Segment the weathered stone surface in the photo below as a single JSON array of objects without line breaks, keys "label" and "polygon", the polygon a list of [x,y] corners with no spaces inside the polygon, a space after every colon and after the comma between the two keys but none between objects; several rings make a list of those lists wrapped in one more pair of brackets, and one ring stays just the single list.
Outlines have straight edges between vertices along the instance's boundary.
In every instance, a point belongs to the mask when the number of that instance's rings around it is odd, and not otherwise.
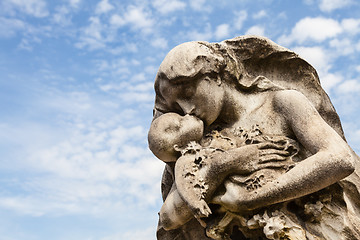
[{"label": "weathered stone surface", "polygon": [[149,130],[149,147],[157,157],[166,163],[162,183],[163,205],[159,213],[158,240],[183,239],[360,239],[360,160],[346,143],[339,118],[327,95],[322,88],[315,69],[293,52],[261,37],[243,36],[218,43],[192,42],[181,44],[169,52],[160,66],[155,82],[156,97],[154,111],[154,119]]}]

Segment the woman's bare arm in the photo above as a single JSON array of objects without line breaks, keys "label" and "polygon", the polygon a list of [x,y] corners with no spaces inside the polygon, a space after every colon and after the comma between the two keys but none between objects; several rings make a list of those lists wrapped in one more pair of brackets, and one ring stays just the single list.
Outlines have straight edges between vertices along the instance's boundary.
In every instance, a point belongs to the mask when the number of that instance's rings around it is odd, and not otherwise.
[{"label": "woman's bare arm", "polygon": [[351,174],[354,170],[354,162],[358,158],[348,145],[322,118],[307,98],[297,91],[290,90],[286,90],[277,93],[274,98],[274,110],[279,114],[283,115],[288,125],[292,130],[296,136],[297,140],[308,150],[313,154],[299,163],[292,169],[278,178],[274,181],[253,192],[248,192],[244,194],[243,190],[234,184],[228,183],[227,193],[220,198],[220,202],[228,209],[234,211],[239,211],[252,209],[293,199],[318,191],[342,179]]}]

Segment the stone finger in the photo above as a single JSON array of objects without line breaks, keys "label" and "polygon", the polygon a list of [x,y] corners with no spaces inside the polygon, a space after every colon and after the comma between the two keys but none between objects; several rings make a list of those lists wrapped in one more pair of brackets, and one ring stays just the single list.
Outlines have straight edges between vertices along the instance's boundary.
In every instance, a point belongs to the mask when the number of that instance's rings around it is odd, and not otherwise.
[{"label": "stone finger", "polygon": [[270,142],[262,142],[264,143],[259,143],[258,146],[259,149],[274,149],[283,150],[285,146],[283,145],[278,144]]},{"label": "stone finger", "polygon": [[268,154],[270,155],[261,156],[259,160],[260,165],[261,163],[265,163],[275,161],[285,161],[287,158],[286,157],[275,154]]},{"label": "stone finger", "polygon": [[288,156],[292,154],[288,151],[275,149],[262,149],[260,150],[259,151],[259,156],[273,155]]},{"label": "stone finger", "polygon": [[256,170],[259,170],[267,168],[287,168],[287,165],[282,161],[277,161],[273,162],[266,162],[258,165],[258,169]]}]

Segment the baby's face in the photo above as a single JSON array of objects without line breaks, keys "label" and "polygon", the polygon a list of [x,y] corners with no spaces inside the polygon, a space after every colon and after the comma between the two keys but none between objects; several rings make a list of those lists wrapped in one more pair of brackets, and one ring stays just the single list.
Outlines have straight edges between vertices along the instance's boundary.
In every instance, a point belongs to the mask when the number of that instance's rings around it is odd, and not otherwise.
[{"label": "baby's face", "polygon": [[174,148],[175,145],[182,147],[189,143],[191,141],[200,141],[203,136],[203,129],[204,125],[202,121],[197,117],[188,115],[182,116],[176,113],[167,113],[160,116],[153,121],[150,128],[148,138],[150,148],[157,157],[162,160],[166,162],[175,162],[178,156],[178,152]]},{"label": "baby's face", "polygon": [[168,139],[167,140],[169,144],[182,146],[186,144],[191,141],[198,141],[202,138],[203,134],[203,130],[204,126],[203,121],[196,117],[191,115],[182,116],[176,113],[167,113],[157,118],[154,122],[157,126],[156,128],[158,133],[163,135],[164,139]]}]

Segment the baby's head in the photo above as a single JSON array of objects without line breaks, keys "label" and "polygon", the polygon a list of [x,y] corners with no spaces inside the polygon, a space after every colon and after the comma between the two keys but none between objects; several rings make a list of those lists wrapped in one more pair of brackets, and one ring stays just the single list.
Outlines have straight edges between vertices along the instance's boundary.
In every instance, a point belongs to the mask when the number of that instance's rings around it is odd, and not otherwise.
[{"label": "baby's head", "polygon": [[165,162],[175,162],[179,156],[179,152],[175,151],[174,146],[176,145],[180,147],[184,146],[191,141],[200,141],[203,135],[203,131],[204,125],[202,121],[198,118],[194,116],[190,115],[181,116],[181,115],[174,113],[166,113],[157,118],[152,122],[148,136],[149,146],[154,155]]}]

